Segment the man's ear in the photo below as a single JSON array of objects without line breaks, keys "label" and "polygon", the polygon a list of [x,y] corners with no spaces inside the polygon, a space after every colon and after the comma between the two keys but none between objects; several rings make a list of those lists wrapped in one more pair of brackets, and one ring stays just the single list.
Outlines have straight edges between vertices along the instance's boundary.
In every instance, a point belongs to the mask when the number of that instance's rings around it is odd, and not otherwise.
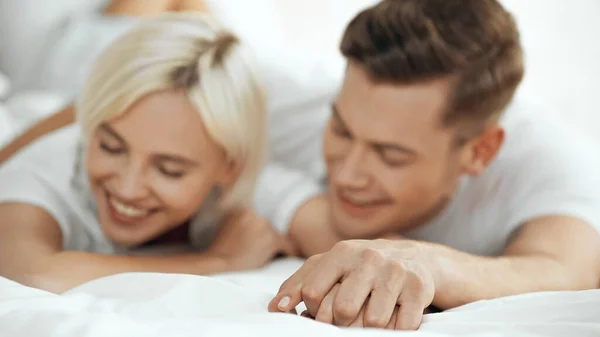
[{"label": "man's ear", "polygon": [[493,124],[495,125],[488,126],[480,135],[468,142],[463,150],[462,162],[463,170],[466,174],[473,176],[478,176],[487,168],[499,152],[501,147],[504,143],[505,133],[504,129],[498,124]]}]

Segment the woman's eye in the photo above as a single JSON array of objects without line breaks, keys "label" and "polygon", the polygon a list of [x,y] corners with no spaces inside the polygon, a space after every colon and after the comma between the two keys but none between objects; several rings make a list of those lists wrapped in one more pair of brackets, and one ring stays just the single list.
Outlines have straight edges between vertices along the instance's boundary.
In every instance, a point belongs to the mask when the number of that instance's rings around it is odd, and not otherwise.
[{"label": "woman's eye", "polygon": [[168,170],[164,168],[160,168],[159,166],[159,171],[164,175],[170,178],[181,178],[186,173],[182,171],[171,170]]},{"label": "woman's eye", "polygon": [[111,154],[119,154],[125,151],[124,150],[121,146],[111,146],[106,143],[101,141],[99,144],[100,148],[106,152],[110,153]]},{"label": "woman's eye", "polygon": [[345,129],[339,126],[334,125],[332,128],[334,133],[335,134],[341,137],[346,138],[350,138],[350,136],[349,132]]}]

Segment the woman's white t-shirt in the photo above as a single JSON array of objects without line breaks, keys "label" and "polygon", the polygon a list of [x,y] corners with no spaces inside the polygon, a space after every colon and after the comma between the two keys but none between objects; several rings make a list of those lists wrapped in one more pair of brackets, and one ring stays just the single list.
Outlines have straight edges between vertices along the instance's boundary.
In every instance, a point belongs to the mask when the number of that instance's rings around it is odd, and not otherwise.
[{"label": "woman's white t-shirt", "polygon": [[[109,254],[124,253],[128,250],[113,243],[104,234],[98,221],[94,197],[90,191],[83,160],[78,159],[80,131],[76,124],[56,131],[40,139],[18,153],[0,167],[0,203],[23,203],[36,206],[46,211],[56,220],[62,231],[63,250],[74,250]],[[212,240],[216,231],[217,220],[209,221],[197,216],[190,224],[190,243],[193,248],[202,249],[207,247]]]}]

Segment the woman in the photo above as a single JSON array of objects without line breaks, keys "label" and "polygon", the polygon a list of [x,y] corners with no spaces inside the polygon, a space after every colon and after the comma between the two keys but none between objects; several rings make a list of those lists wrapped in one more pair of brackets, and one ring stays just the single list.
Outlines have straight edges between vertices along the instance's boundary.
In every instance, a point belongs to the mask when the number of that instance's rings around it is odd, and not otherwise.
[{"label": "woman", "polygon": [[[154,272],[206,274],[261,267],[278,252],[291,253],[291,246],[264,221],[247,210],[265,150],[266,119],[264,94],[248,54],[236,38],[206,14],[167,14],[143,23],[116,41],[97,59],[76,106],[78,124],[51,133],[13,156],[0,167],[0,275],[27,285],[55,292],[61,292],[89,280],[121,272]],[[138,256],[134,254],[141,246],[168,244],[187,244],[194,249],[189,253]]]},{"label": "woman", "polygon": [[[99,4],[102,6],[102,15],[109,17],[116,17],[121,16],[143,18],[152,18],[167,12],[207,12],[208,8],[203,0],[161,0],[157,1],[137,0],[107,0]],[[75,108],[70,104],[69,106],[48,117],[41,120],[34,124],[17,137],[0,149],[0,165],[15,153],[40,137],[57,129],[75,122]],[[79,61],[85,61],[85,56],[84,59]]]}]

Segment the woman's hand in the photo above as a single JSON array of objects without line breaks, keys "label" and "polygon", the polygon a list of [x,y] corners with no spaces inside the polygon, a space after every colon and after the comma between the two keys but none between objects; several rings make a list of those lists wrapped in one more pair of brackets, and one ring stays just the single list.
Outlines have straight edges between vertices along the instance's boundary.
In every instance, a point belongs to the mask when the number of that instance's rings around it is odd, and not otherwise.
[{"label": "woman's hand", "polygon": [[222,226],[214,241],[208,249],[207,253],[224,259],[232,270],[256,269],[262,267],[272,260],[277,254],[282,253],[288,256],[292,256],[296,255],[296,249],[288,238],[276,232],[272,227],[270,223],[256,215],[253,211],[248,210],[244,210],[231,215],[222,224]]}]

